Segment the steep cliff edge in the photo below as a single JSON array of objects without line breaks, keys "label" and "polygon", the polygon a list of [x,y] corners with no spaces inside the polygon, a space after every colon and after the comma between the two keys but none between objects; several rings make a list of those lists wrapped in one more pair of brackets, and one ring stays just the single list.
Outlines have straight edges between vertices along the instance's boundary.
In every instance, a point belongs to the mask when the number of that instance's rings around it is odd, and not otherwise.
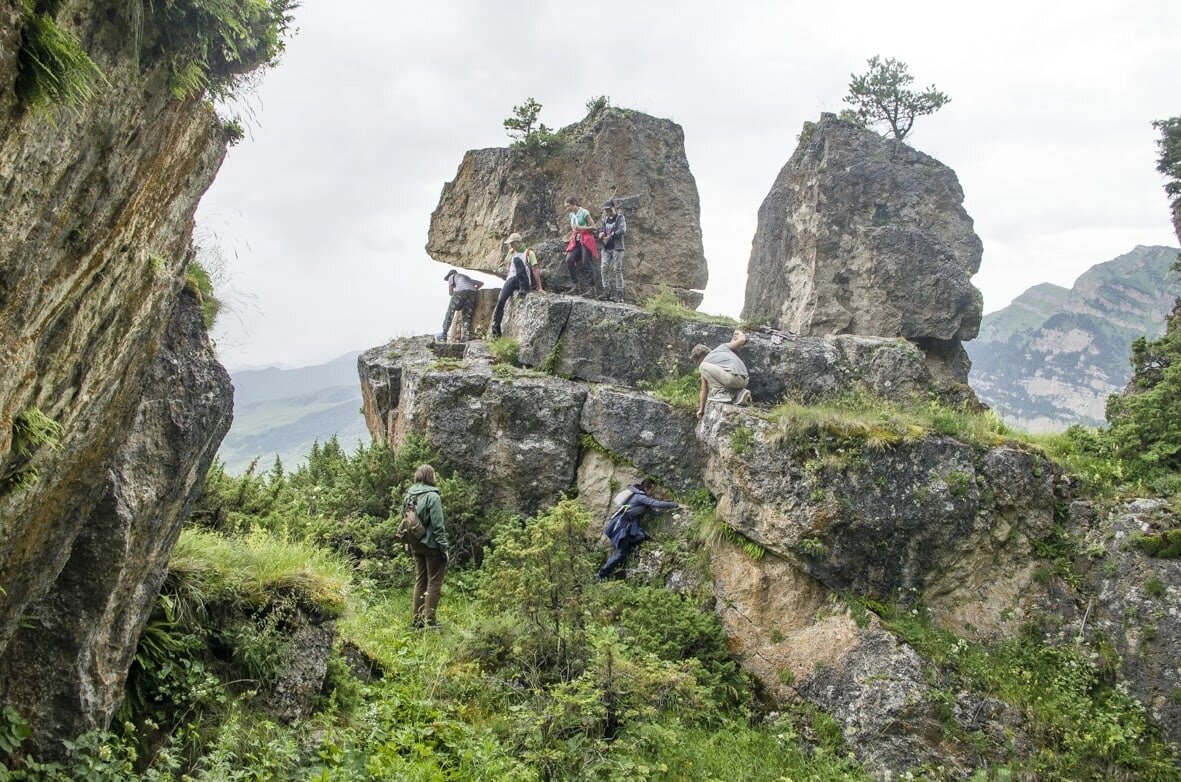
[{"label": "steep cliff edge", "polygon": [[962,204],[964,195],[954,172],[935,159],[828,113],[817,122],[806,124],[797,149],[780,172],[760,209],[749,264],[743,318],[765,320],[793,333],[816,335],[845,333],[906,338],[921,346],[937,368],[966,383],[968,363],[960,343],[976,336],[982,312],[982,296],[969,281],[981,262],[982,245]]},{"label": "steep cliff edge", "polygon": [[[193,211],[221,163],[233,127],[221,122],[204,96],[207,89],[227,89],[236,77],[276,55],[288,3],[281,0],[228,11],[192,2],[112,6],[87,0],[29,6],[12,0],[0,6],[5,21],[0,48],[0,167],[6,185],[0,192],[0,403],[0,662],[0,698],[31,720],[35,749],[49,756],[61,751],[59,741],[88,726],[105,726],[117,700],[134,645],[155,594],[181,518],[229,422],[229,382],[213,356],[192,298],[181,294],[189,261]],[[49,419],[61,428],[58,435],[29,440],[27,422]],[[44,49],[69,52],[76,66],[64,70]],[[58,659],[42,659],[50,648],[61,650]]]},{"label": "steep cliff edge", "polygon": [[569,196],[577,197],[596,217],[605,198],[616,198],[628,223],[625,275],[626,301],[643,302],[666,284],[685,302],[698,305],[708,277],[701,236],[699,196],[685,153],[683,130],[674,122],[627,109],[607,108],[559,131],[553,149],[532,151],[521,148],[494,148],[467,151],[453,180],[445,184],[431,221],[426,251],[436,261],[469,269],[505,275],[503,239],[513,232],[520,232],[538,252],[547,288],[566,290],[569,282],[562,262],[568,227],[562,201]]}]

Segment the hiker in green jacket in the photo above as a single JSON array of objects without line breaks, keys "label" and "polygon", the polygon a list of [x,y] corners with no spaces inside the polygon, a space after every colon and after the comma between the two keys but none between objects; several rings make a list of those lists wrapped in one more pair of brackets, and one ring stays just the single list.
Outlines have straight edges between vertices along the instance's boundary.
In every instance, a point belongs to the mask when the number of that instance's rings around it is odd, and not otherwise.
[{"label": "hiker in green jacket", "polygon": [[419,519],[428,531],[422,541],[413,541],[409,544],[410,552],[414,560],[416,573],[413,597],[413,626],[417,628],[437,626],[436,611],[448,562],[448,545],[443,509],[436,483],[436,472],[430,464],[423,464],[416,469],[413,484],[408,491],[403,506],[412,500]]}]

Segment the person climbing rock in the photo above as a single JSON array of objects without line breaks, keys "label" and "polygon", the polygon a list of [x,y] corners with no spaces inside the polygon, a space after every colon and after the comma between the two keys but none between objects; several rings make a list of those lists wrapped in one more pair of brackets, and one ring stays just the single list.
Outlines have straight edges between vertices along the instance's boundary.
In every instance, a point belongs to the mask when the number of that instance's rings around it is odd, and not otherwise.
[{"label": "person climbing rock", "polygon": [[706,345],[698,344],[693,347],[690,354],[691,359],[699,366],[700,376],[700,386],[699,405],[695,415],[699,418],[703,416],[707,399],[735,404],[749,404],[751,396],[747,386],[749,381],[747,367],[734,351],[743,347],[747,342],[747,335],[742,330],[735,330],[731,341],[718,346],[711,351]]},{"label": "person climbing rock", "polygon": [[603,243],[601,267],[601,277],[605,298],[611,301],[622,302],[624,293],[623,272],[624,244],[627,227],[624,215],[617,210],[615,200],[609,199],[603,204],[604,214],[599,233],[599,237]]},{"label": "person climbing rock", "polygon": [[453,269],[445,275],[444,280],[448,282],[448,291],[450,299],[443,321],[443,329],[438,338],[446,341],[454,314],[458,311],[461,315],[461,328],[460,341],[466,341],[472,338],[472,320],[476,303],[476,292],[485,284]]},{"label": "person climbing rock", "polygon": [[412,605],[412,625],[417,628],[437,626],[436,614],[448,561],[448,542],[443,509],[437,486],[436,473],[432,465],[422,464],[416,470],[413,477],[414,482],[403,499],[403,507],[414,501],[416,514],[428,531],[421,541],[415,540],[408,544],[415,566],[415,583]]},{"label": "person climbing rock", "polygon": [[[575,295],[594,296],[598,295],[598,288],[595,283],[594,262],[599,259],[599,253],[594,234],[595,229],[589,211],[582,207],[575,197],[568,197],[564,203],[568,212],[571,231],[566,248],[565,262],[573,286]],[[582,280],[586,280],[585,288]]]},{"label": "person climbing rock", "polygon": [[656,485],[654,479],[646,478],[638,484],[631,485],[623,492],[620,505],[605,524],[604,533],[610,540],[613,548],[612,554],[596,574],[597,579],[602,580],[607,578],[616,568],[625,563],[632,550],[649,537],[641,523],[662,510],[681,509],[677,503],[655,499],[650,496]]},{"label": "person climbing rock", "polygon": [[506,303],[514,293],[524,297],[531,288],[544,292],[541,275],[537,265],[537,257],[533,249],[526,246],[520,233],[513,232],[504,242],[510,248],[505,259],[508,266],[505,281],[501,289],[493,315],[490,333],[491,338],[500,338],[503,313]]}]

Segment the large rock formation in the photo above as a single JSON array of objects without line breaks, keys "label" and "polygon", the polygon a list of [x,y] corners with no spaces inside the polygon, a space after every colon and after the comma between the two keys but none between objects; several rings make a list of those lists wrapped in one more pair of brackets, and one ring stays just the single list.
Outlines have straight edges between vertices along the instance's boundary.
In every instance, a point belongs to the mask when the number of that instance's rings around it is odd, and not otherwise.
[{"label": "large rock formation", "polygon": [[683,130],[676,123],[630,110],[609,107],[559,131],[555,149],[531,152],[521,148],[495,148],[467,151],[453,181],[445,185],[432,217],[426,250],[434,260],[464,268],[505,275],[503,238],[518,231],[538,250],[547,287],[565,291],[569,280],[562,262],[568,227],[563,201],[568,195],[578,198],[597,217],[602,201],[615,196],[629,221],[624,272],[628,302],[642,302],[667,284],[683,301],[697,305],[708,278],[701,237],[699,197],[685,154]]},{"label": "large rock formation", "polygon": [[48,592],[32,603],[26,613],[38,619],[16,630],[2,658],[0,689],[34,727],[33,745],[52,753],[56,739],[106,727],[122,699],[124,680],[140,635],[165,576],[168,558],[219,444],[229,427],[232,391],[227,373],[216,359],[203,327],[199,301],[188,291],[175,304],[160,352],[150,367],[129,433],[110,469],[96,477],[105,481],[104,495],[92,510],[78,518],[82,528],[69,550],[69,560]]},{"label": "large rock formation", "polygon": [[[1058,579],[1048,578],[1042,553],[1058,533],[1065,480],[1040,452],[997,439],[968,443],[917,428],[895,436],[813,431],[769,410],[711,403],[700,423],[689,407],[669,404],[643,388],[686,371],[681,359],[693,342],[726,340],[730,327],[660,316],[629,306],[551,295],[526,297],[510,311],[505,331],[520,338],[520,367],[494,360],[485,343],[451,344],[425,337],[397,340],[362,354],[358,361],[367,421],[374,437],[396,443],[412,433],[425,436],[462,475],[483,485],[489,501],[531,513],[576,488],[586,507],[603,514],[612,493],[641,474],[652,474],[684,497],[708,490],[717,500],[713,524],[724,531],[700,544],[689,519],[667,520],[633,563],[632,577],[652,579],[685,593],[711,589],[733,653],[775,699],[808,701],[837,717],[853,750],[883,780],[925,764],[965,778],[977,767],[1035,751],[1019,709],[969,687],[948,693],[940,667],[890,632],[865,606],[874,602],[927,608],[934,623],[980,642],[1013,638],[1041,617],[1052,616],[1054,629],[1086,625],[1085,599]],[[884,397],[923,404],[938,389],[912,344],[895,338],[802,337],[777,344],[756,334],[743,355],[762,387],[818,403],[868,386]],[[1160,658],[1145,666],[1155,694],[1168,689]],[[711,561],[707,571],[693,570],[698,545],[704,545]],[[768,405],[778,400],[769,390],[755,399]]]},{"label": "large rock formation", "polygon": [[[216,366],[190,299],[178,302],[191,252],[192,214],[223,158],[228,132],[198,89],[178,100],[173,70],[195,56],[192,46],[208,44],[210,77],[225,80],[270,58],[277,19],[254,7],[235,47],[219,46],[217,25],[195,32],[188,26],[173,27],[180,4],[146,6],[136,25],[108,3],[74,0],[51,4],[58,24],[77,36],[104,76],[92,80],[93,96],[74,111],[51,105],[42,112],[31,110],[29,85],[37,83],[36,67],[56,67],[36,55],[31,5],[8,0],[0,6],[0,217],[0,477],[24,476],[25,489],[8,479],[0,489],[0,698],[31,720],[36,751],[49,756],[61,752],[60,740],[87,726],[105,727],[166,563],[170,542],[227,424],[230,400],[225,377]],[[44,416],[61,426],[60,438],[28,438],[21,427]],[[86,81],[76,73],[56,74],[50,80],[67,86]]]},{"label": "large rock formation", "polygon": [[1178,273],[1170,271],[1178,256],[1177,248],[1140,246],[1110,261],[1092,266],[1068,289],[1046,283],[1030,288],[1006,307],[983,318],[979,336],[965,347],[972,361],[971,384],[980,396],[1012,425],[1032,431],[1059,430],[1076,423],[1096,427],[1104,422],[1107,397],[1124,389],[1131,374],[1130,347],[1136,337],[1158,338],[1165,331],[1163,314],[1169,310],[1180,288]]},{"label": "large rock formation", "polygon": [[976,336],[982,312],[982,297],[969,280],[979,267],[983,247],[962,204],[964,195],[953,171],[925,154],[825,113],[817,123],[806,123],[795,153],[781,171],[760,209],[750,257],[743,318],[768,321],[782,329],[805,335],[852,334],[903,337],[920,345],[930,357],[963,383],[969,369],[960,343]]}]

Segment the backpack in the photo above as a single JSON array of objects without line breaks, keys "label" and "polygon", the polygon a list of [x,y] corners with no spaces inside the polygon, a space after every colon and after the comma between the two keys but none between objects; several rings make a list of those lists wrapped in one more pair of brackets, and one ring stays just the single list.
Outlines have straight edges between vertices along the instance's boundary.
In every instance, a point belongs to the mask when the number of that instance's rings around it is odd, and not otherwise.
[{"label": "backpack", "polygon": [[420,543],[425,537],[428,530],[419,518],[416,509],[416,497],[408,495],[404,503],[404,512],[398,527],[393,534],[396,541],[407,544]]},{"label": "backpack", "polygon": [[617,533],[620,525],[624,519],[626,511],[630,508],[630,501],[635,493],[625,490],[616,495],[612,503],[618,503],[618,506],[605,522],[603,530],[603,534],[609,539],[613,539]]}]

